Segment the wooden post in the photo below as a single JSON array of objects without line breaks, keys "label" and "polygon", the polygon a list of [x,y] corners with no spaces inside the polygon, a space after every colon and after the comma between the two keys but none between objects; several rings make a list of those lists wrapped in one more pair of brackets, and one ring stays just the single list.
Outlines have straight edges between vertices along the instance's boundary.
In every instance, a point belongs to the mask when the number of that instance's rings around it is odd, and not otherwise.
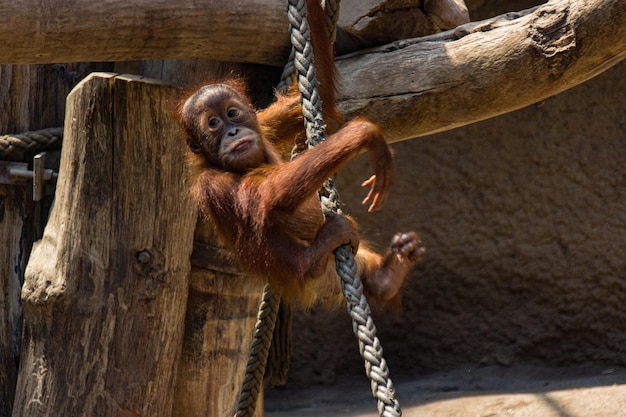
[{"label": "wooden post", "polygon": [[[193,257],[182,355],[178,370],[178,380],[175,391],[174,417],[233,416],[235,411],[239,392],[243,379],[258,309],[262,293],[262,286],[258,281],[240,273],[236,263],[219,247],[211,224],[200,219],[195,232],[196,249]],[[160,78],[186,87],[197,85],[201,80],[211,77],[217,79],[231,73],[244,74],[255,94],[267,100],[272,91],[269,71],[260,67],[203,60],[167,60],[141,63],[142,75]],[[263,416],[263,403],[261,396],[254,416]]]},{"label": "wooden post", "polygon": [[[13,404],[20,349],[20,342],[22,310],[20,303],[20,294],[25,263],[30,244],[24,232],[27,228],[27,219],[30,209],[28,188],[12,185],[0,185],[0,382],[0,417],[10,417]],[[0,122],[0,132],[7,133],[14,129],[25,129],[30,128],[28,111],[24,111],[24,105],[28,100],[27,82],[34,76],[27,66],[0,65],[0,107],[4,110]],[[9,95],[2,92],[22,88],[21,94]]]},{"label": "wooden post", "polygon": [[182,339],[195,212],[183,185],[183,161],[178,129],[168,112],[175,90],[159,83],[108,74],[94,74],[84,81],[68,96],[64,144],[55,203],[42,240],[35,243],[27,269],[22,295],[24,306],[24,332],[21,363],[13,416],[118,416],[129,415],[170,416],[176,373]]},{"label": "wooden post", "polygon": [[9,417],[12,409],[19,357],[19,342],[21,322],[21,311],[19,299],[25,254],[22,245],[27,243],[22,235],[25,229],[28,200],[27,190],[23,187],[13,186],[0,186],[0,235],[2,239],[0,243],[0,384],[0,417]]},{"label": "wooden post", "polygon": [[[193,262],[190,284],[187,316],[185,322],[185,336],[175,395],[174,417],[233,416],[244,375],[262,290],[258,282],[237,272],[236,264],[228,265],[228,261],[220,263],[225,267],[220,269],[219,255],[223,250],[210,244],[204,244],[199,242],[215,242],[212,225],[200,222],[196,231],[196,254],[201,246],[201,257]],[[255,416],[263,416],[262,401],[259,401]]]},{"label": "wooden post", "polygon": [[[20,299],[21,286],[24,278],[24,271],[30,252],[31,245],[35,232],[41,228],[36,213],[42,211],[37,207],[41,202],[33,204],[31,186],[0,185],[0,417],[11,416],[19,361],[22,318],[22,309]],[[90,63],[76,64],[34,65],[0,65],[0,133],[17,133],[62,125],[66,95],[78,80],[96,67]],[[27,162],[33,155],[12,154],[5,159]],[[104,64],[97,64],[98,69]]]}]

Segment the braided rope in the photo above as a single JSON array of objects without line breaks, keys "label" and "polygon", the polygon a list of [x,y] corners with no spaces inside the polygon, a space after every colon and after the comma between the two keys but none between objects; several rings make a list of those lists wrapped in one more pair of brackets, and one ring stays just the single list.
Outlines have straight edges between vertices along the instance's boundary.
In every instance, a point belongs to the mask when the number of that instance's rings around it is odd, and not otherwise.
[{"label": "braided rope", "polygon": [[292,354],[292,308],[281,300],[276,319],[264,375],[263,382],[272,386],[286,385],[288,377],[289,364]]},{"label": "braided rope", "polygon": [[0,157],[7,156],[16,153],[35,152],[46,149],[59,148],[63,137],[63,127],[49,128],[36,131],[32,131],[19,134],[0,135]]},{"label": "braided rope", "polygon": [[395,396],[395,390],[389,375],[389,370],[383,356],[382,346],[376,335],[376,327],[371,316],[371,312],[363,291],[362,284],[356,271],[356,264],[351,249],[347,244],[334,251],[336,262],[337,271],[341,279],[343,293],[347,301],[347,308],[353,323],[353,331],[358,340],[360,356],[364,359],[366,373],[371,383],[372,394],[377,400],[378,409],[380,417],[398,417],[402,415],[400,405]]},{"label": "braided rope", "polygon": [[[327,23],[327,27],[331,43],[334,43],[336,39],[337,30],[336,30],[339,17],[340,5],[340,0],[321,0],[328,18]],[[294,63],[296,50],[294,44],[292,44],[290,55],[281,75],[281,80],[277,87],[277,91],[285,91],[288,87],[294,83],[296,75],[296,69]],[[295,14],[291,17],[298,23],[301,19],[302,6],[295,6],[299,14]]]},{"label": "braided rope", "polygon": [[[342,290],[347,301],[347,309],[353,321],[353,330],[358,340],[359,351],[365,362],[366,374],[371,382],[372,395],[378,400],[378,409],[380,417],[398,417],[402,414],[383,354],[382,347],[376,335],[376,330],[367,301],[363,293],[363,287],[356,270],[356,263],[351,249],[347,244],[335,250],[337,272],[341,279]],[[284,69],[278,89],[283,90],[293,83],[296,76],[301,97],[308,148],[312,147],[325,139],[325,126],[323,121],[312,48],[310,40],[310,30],[306,16],[306,0],[288,0],[288,15],[292,47],[288,63]],[[264,371],[276,318],[280,297],[275,294],[266,286],[264,290],[263,299],[260,307],[245,378],[240,395],[236,417],[252,417],[262,384]],[[338,193],[331,178],[325,184],[319,195],[325,216],[341,212]],[[336,34],[336,23],[339,13],[339,0],[326,0],[325,5],[329,21],[329,35],[334,42]]]},{"label": "braided rope", "polygon": [[[290,30],[294,59],[294,65],[297,77],[299,91],[301,95],[302,109],[304,120],[307,146],[310,148],[325,140],[325,126],[322,115],[322,104],[317,85],[316,68],[314,64],[314,58],[312,45],[310,41],[310,30],[306,16],[306,0],[288,0],[288,17],[291,24]],[[325,216],[341,212],[339,196],[331,177],[324,185],[320,193],[320,197]],[[334,11],[339,11],[337,6]]]},{"label": "braided rope", "polygon": [[294,63],[295,51],[292,45],[290,55],[281,75],[281,80],[277,86],[277,90],[282,92],[287,90],[290,85],[292,85],[295,80],[295,68]]},{"label": "braided rope", "polygon": [[263,385],[263,381],[268,355],[272,340],[272,336],[280,302],[280,295],[272,291],[269,285],[265,285],[255,327],[253,340],[251,344],[245,377],[241,388],[235,417],[251,417],[254,415],[258,397]]},{"label": "braided rope", "polygon": [[314,63],[313,49],[310,40],[310,29],[306,15],[306,0],[288,0],[288,18],[291,25],[290,30],[292,45],[295,51],[294,56],[294,64],[296,71],[299,91],[301,95],[302,108],[308,147],[314,146],[325,139],[325,127],[322,116],[321,99],[317,87],[316,69]]},{"label": "braided rope", "polygon": [[[353,330],[358,340],[360,355],[364,359],[366,373],[371,382],[372,395],[377,399],[379,415],[386,417],[398,417],[402,414],[399,403],[395,397],[395,392],[383,354],[382,347],[376,335],[376,330],[367,301],[363,293],[363,287],[356,270],[356,263],[350,246],[344,245],[334,251],[337,272],[341,278],[342,290],[347,301],[348,311],[353,321]],[[289,0],[289,20],[291,24],[291,38],[294,52],[294,63],[297,73],[299,90],[302,97],[302,103],[308,146],[312,147],[325,139],[325,129],[321,109],[321,102],[318,90],[308,23],[306,17],[306,8],[304,0]],[[325,183],[321,197],[324,214],[341,213],[338,194],[331,179]]]},{"label": "braided rope", "polygon": [[340,14],[340,0],[322,0],[323,6],[325,10],[328,17],[328,23],[327,21],[329,36],[332,44],[336,41],[337,28],[337,24]]}]

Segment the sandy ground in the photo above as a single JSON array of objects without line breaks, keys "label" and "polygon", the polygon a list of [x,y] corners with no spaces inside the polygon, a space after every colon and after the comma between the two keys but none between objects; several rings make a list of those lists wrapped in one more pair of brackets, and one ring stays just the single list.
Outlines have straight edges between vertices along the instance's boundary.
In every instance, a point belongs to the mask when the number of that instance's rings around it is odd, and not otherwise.
[{"label": "sandy ground", "polygon": [[[626,368],[587,366],[563,368],[547,368],[523,366],[501,367],[490,367],[468,368],[426,375],[410,380],[399,380],[394,382],[404,417],[626,417]],[[265,417],[297,416],[308,417],[342,416],[355,417],[378,417],[375,400],[371,396],[366,378],[347,377],[330,386],[317,386],[306,389],[287,388],[267,389],[265,399]]]}]

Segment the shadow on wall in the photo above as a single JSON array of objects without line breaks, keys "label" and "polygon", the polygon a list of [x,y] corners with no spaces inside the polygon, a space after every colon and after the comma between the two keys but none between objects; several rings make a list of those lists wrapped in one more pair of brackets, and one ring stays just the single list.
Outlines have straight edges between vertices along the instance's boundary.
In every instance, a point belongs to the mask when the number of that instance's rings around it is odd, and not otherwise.
[{"label": "shadow on wall", "polygon": [[[410,375],[432,369],[447,369],[468,363],[477,365],[527,363],[562,365],[590,362],[626,365],[626,334],[623,324],[626,319],[626,187],[626,123],[623,110],[626,106],[626,61],[586,83],[543,102],[503,116],[447,132],[393,145],[396,153],[396,181],[389,200],[382,211],[368,215],[359,203],[364,191],[357,185],[370,174],[367,158],[356,159],[338,177],[338,187],[347,206],[345,211],[354,215],[368,238],[383,246],[396,230],[419,230],[428,249],[424,262],[414,270],[404,294],[404,313],[397,319],[376,312],[375,318],[392,375]],[[339,375],[362,374],[362,364],[346,313],[317,311],[296,315],[294,347],[290,384],[330,383]]]}]

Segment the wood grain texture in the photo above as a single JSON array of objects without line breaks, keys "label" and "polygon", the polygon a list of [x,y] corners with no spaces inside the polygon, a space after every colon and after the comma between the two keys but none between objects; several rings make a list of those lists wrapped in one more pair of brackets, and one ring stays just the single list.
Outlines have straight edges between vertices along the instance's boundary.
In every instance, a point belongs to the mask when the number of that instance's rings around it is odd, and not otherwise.
[{"label": "wood grain texture", "polygon": [[393,142],[431,134],[503,114],[540,101],[586,81],[617,63],[626,56],[626,2],[619,0],[562,0],[550,2],[534,10],[519,14],[512,13],[481,22],[471,23],[437,35],[405,41],[341,57],[337,61],[344,86],[339,98],[341,110],[349,116],[361,115],[380,123],[389,141]]},{"label": "wood grain texture", "polygon": [[[4,185],[0,185],[0,253],[0,382],[0,417],[11,417],[19,360],[22,309],[20,301],[21,284],[31,238],[25,234],[28,213],[30,212],[28,189],[24,187]],[[0,105],[3,110],[3,115],[0,119],[0,129],[5,132],[18,128],[27,128],[31,125],[29,99],[29,82],[37,77],[37,71],[27,66],[0,65],[0,92],[19,89],[24,94],[0,94]]]},{"label": "wood grain texture", "polygon": [[[246,275],[235,275],[194,267],[191,273],[187,315],[185,321],[185,334],[175,394],[174,417],[232,416],[235,412],[240,389],[243,381],[262,290],[259,282]],[[254,416],[263,416],[262,396]],[[211,225],[205,224],[198,227],[207,229]],[[197,232],[196,239],[201,234]]]},{"label": "wood grain texture", "polygon": [[133,0],[84,1],[62,0],[51,1],[31,0],[0,0],[0,63],[38,63],[92,61],[124,61],[128,60],[193,57],[231,61],[283,65],[289,53],[289,27],[285,3],[280,0],[238,0],[226,2],[206,0]]},{"label": "wood grain texture", "polygon": [[27,207],[29,203],[28,190],[24,187],[0,185],[0,235],[2,239],[0,246],[0,382],[0,417],[7,417],[11,415],[18,369],[20,328],[22,311],[19,299],[21,287],[21,280],[25,259],[23,244],[28,244],[22,235],[25,228]]},{"label": "wood grain texture", "polygon": [[182,149],[177,144],[179,131],[167,108],[174,96],[173,88],[134,77],[123,77],[110,74],[93,74],[79,85],[68,97],[66,128],[56,200],[42,239],[33,246],[22,294],[25,313],[24,340],[14,413],[21,416],[94,415],[135,415],[170,416],[177,364],[181,347],[195,211],[184,190]]},{"label": "wood grain texture", "polygon": [[[178,377],[175,391],[173,417],[234,416],[241,385],[243,381],[262,291],[260,280],[248,275],[242,274],[238,264],[229,252],[220,248],[211,221],[200,218],[197,224],[194,237],[195,245],[191,260],[192,264],[181,358],[178,369]],[[159,60],[140,63],[140,70],[142,75],[161,79],[184,87],[198,87],[208,79],[220,79],[232,73],[248,79],[249,89],[256,101],[265,102],[273,97],[270,79],[277,80],[279,75],[274,68],[256,65],[228,63],[203,60]],[[263,402],[260,394],[254,416],[263,416]]]},{"label": "wood grain texture", "polygon": [[[450,31],[422,38],[397,41],[389,45],[340,57],[337,62],[343,85],[340,107],[348,116],[363,115],[381,124],[391,142],[423,136],[496,116],[544,100],[593,77],[626,57],[626,2],[619,0],[555,0],[527,13],[511,13],[489,20],[467,24]],[[43,13],[37,0],[16,1],[0,0],[0,4],[6,11],[0,18],[0,39],[6,47],[0,50],[0,62],[47,62],[93,60],[120,60],[158,58],[208,58],[227,61],[252,62],[283,66],[289,49],[286,15],[283,4],[277,0],[263,0],[261,4],[247,0],[230,1],[226,8],[222,2],[172,2],[142,0],[130,4],[117,0],[107,1],[107,8],[94,1],[79,2],[70,8],[69,0],[59,1],[57,7]]]},{"label": "wood grain texture", "polygon": [[[41,219],[38,215],[42,210],[32,204],[32,187],[0,185],[0,382],[0,417],[7,417],[11,415],[19,361],[21,332],[22,306],[20,300],[21,285],[32,242],[41,227],[38,223]],[[93,65],[89,63],[79,64],[32,65],[0,65],[0,133],[18,133],[62,124],[65,105],[65,97],[79,78],[83,77],[86,71],[93,70]],[[11,154],[10,159],[18,161],[28,161],[33,155]]]}]

